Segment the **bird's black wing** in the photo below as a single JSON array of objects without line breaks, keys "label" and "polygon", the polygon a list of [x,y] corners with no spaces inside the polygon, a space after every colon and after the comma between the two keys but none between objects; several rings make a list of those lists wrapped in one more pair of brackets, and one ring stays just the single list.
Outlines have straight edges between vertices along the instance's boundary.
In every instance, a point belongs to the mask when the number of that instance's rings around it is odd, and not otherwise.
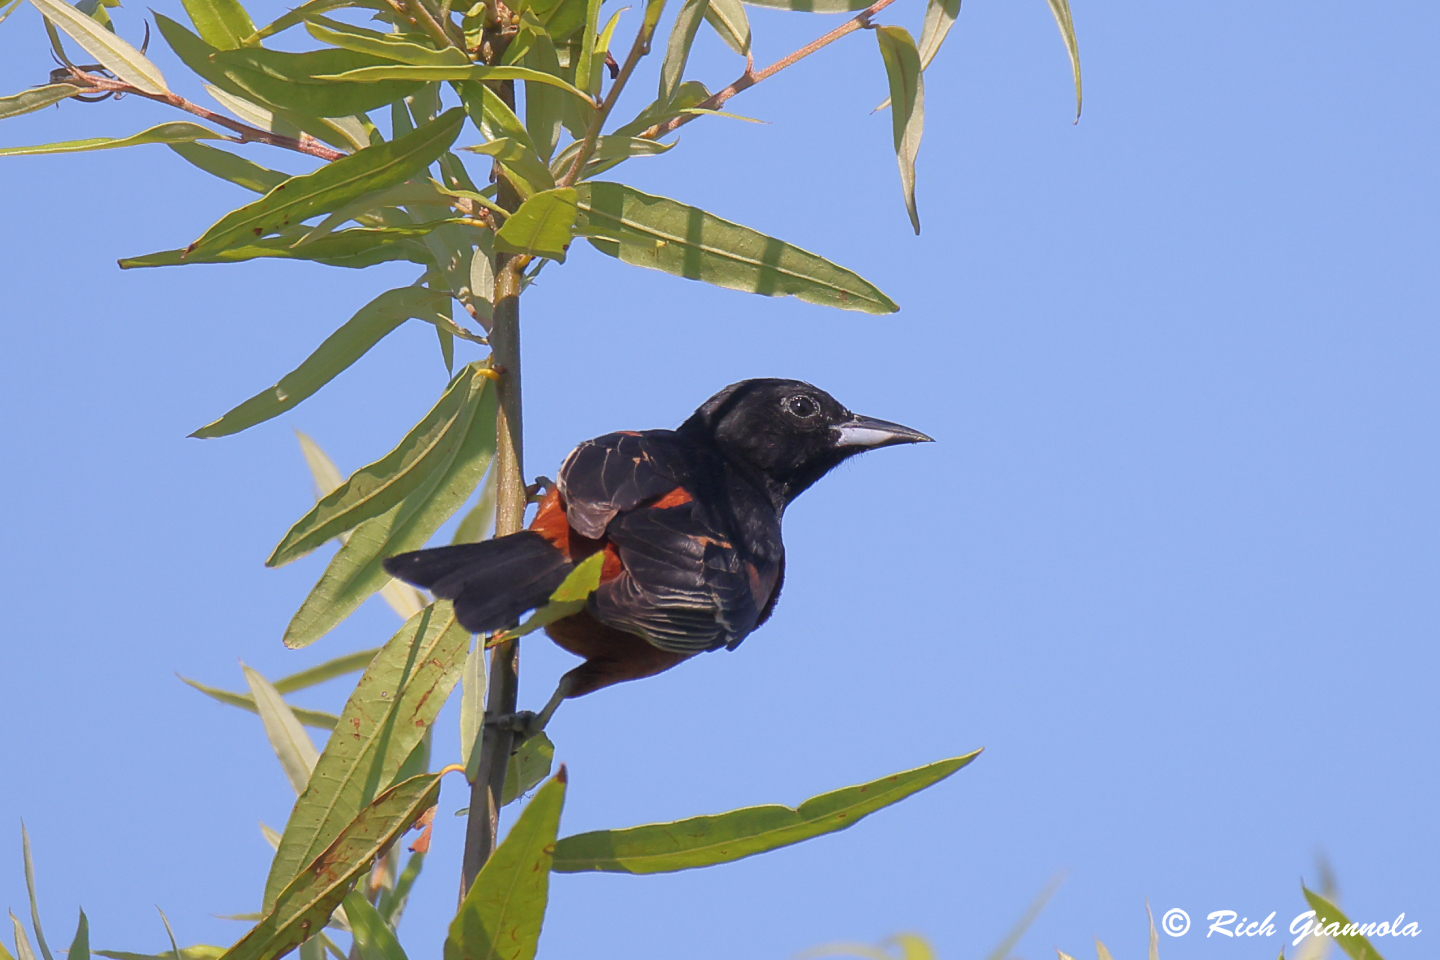
[{"label": "bird's black wing", "polygon": [[684,483],[689,473],[686,457],[686,448],[673,432],[656,430],[636,433],[613,433],[586,441],[574,449],[562,465],[557,481],[559,491],[565,502],[567,519],[571,527],[583,537],[596,540],[603,536],[607,526],[617,514],[664,495]]},{"label": "bird's black wing", "polygon": [[701,504],[693,501],[665,508],[643,508],[617,514],[605,532],[618,549],[624,572],[601,587],[591,598],[591,612],[600,622],[640,635],[655,646],[674,653],[691,654],[737,645],[756,627],[778,584],[780,564],[751,561],[712,521]]}]

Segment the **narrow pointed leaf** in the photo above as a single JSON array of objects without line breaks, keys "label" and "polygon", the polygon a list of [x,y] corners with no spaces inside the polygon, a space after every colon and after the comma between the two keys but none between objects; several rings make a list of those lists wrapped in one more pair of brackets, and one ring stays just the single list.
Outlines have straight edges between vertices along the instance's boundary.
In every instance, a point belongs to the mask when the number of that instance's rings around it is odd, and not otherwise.
[{"label": "narrow pointed leaf", "polygon": [[530,68],[511,66],[440,66],[378,65],[313,77],[317,81],[341,81],[349,83],[372,83],[385,80],[405,80],[429,82],[439,81],[492,80],[519,80],[550,85],[570,93],[588,104],[593,104],[589,96],[563,79]]},{"label": "narrow pointed leaf", "polygon": [[409,226],[348,229],[327,234],[310,241],[298,242],[295,235],[284,235],[236,245],[209,253],[189,253],[185,250],[164,251],[118,261],[121,269],[240,262],[256,259],[273,258],[313,261],[330,266],[358,269],[384,262],[404,260],[423,265],[432,261],[423,241],[433,232],[455,221],[447,220]]},{"label": "narrow pointed leaf", "polygon": [[14,932],[16,947],[17,960],[36,960],[35,955],[29,941],[22,923],[12,911],[10,915]]},{"label": "narrow pointed leaf", "polygon": [[443,308],[449,295],[426,288],[411,286],[384,292],[363,307],[319,346],[309,357],[272,387],[266,389],[190,435],[197,438],[212,438],[231,435],[285,413],[316,392],[359,359],[386,336],[410,318]]},{"label": "narrow pointed leaf", "polygon": [[[595,149],[581,178],[587,178],[609,169],[632,157],[658,155],[670,151],[676,144],[634,137],[611,135],[598,138]],[[580,141],[571,143],[551,164],[551,172],[561,176],[572,163],[580,148]]]},{"label": "narrow pointed leaf", "polygon": [[308,0],[246,38],[246,45],[254,45],[267,38],[304,22],[310,17],[332,10],[349,7],[356,7],[387,11],[391,9],[383,0]]},{"label": "narrow pointed leaf", "polygon": [[875,33],[886,69],[889,82],[892,106],[892,130],[906,206],[915,234],[920,234],[920,224],[915,197],[915,163],[922,135],[924,102],[923,73],[917,48],[912,37],[904,28],[896,26],[880,26],[875,28]]},{"label": "narrow pointed leaf", "polygon": [[401,64],[445,66],[466,66],[471,62],[459,49],[450,46],[440,50],[404,40],[394,34],[385,34],[316,16],[307,20],[306,29],[314,39],[347,50],[370,55]]},{"label": "narrow pointed leaf", "polygon": [[418,81],[396,81],[362,84],[334,81],[333,76],[349,71],[386,66],[390,61],[373,55],[332,48],[293,53],[253,47],[211,53],[209,58],[214,67],[234,84],[267,103],[313,116],[337,118],[364,113],[416,92],[420,86]]},{"label": "narrow pointed leaf", "polygon": [[330,737],[305,790],[296,801],[267,879],[264,901],[268,910],[284,887],[337,836],[377,793],[390,785],[425,735],[458,679],[470,636],[455,620],[449,603],[434,603],[405,624],[372,661],[345,706],[335,736]]},{"label": "narrow pointed leaf", "polygon": [[41,14],[67,34],[99,63],[110,70],[119,79],[147,93],[162,94],[168,92],[167,84],[159,69],[137,49],[93,19],[62,0],[30,0]]},{"label": "narrow pointed leaf", "polygon": [[[1315,921],[1327,927],[1332,923],[1338,923],[1341,931],[1352,925],[1343,912],[1325,897],[1310,890],[1302,885],[1303,893],[1311,908],[1316,911]],[[1333,938],[1352,960],[1384,960],[1364,935],[1352,933],[1348,934],[1341,932]]]},{"label": "narrow pointed leaf", "polygon": [[423,868],[425,854],[417,852],[411,855],[396,881],[394,889],[383,895],[376,907],[392,928],[397,926],[403,914],[409,895],[418,876]]},{"label": "narrow pointed leaf", "polygon": [[0,98],[0,120],[33,112],[84,92],[84,88],[68,83],[59,83],[30,89],[11,96]]},{"label": "narrow pointed leaf", "polygon": [[254,699],[269,741],[294,791],[298,796],[305,789],[319,754],[303,727],[279,693],[261,674],[242,664],[249,688]]},{"label": "narrow pointed leaf", "polygon": [[164,926],[172,947],[171,960],[182,960],[181,952],[168,919],[163,910],[157,906],[157,910],[160,914]]},{"label": "narrow pointed leaf", "polygon": [[286,694],[318,685],[332,679],[365,670],[380,651],[380,648],[369,648],[341,656],[307,669],[295,673],[274,682],[274,689],[281,694]]},{"label": "narrow pointed leaf", "polygon": [[89,930],[88,919],[81,909],[76,932],[67,955],[67,960],[90,960]]},{"label": "narrow pointed leaf", "polygon": [[709,8],[710,0],[684,0],[671,31],[664,60],[660,72],[658,100],[668,105],[683,79],[683,75],[698,28]]},{"label": "narrow pointed leaf", "polygon": [[[567,97],[562,91],[546,83],[531,80],[525,83],[525,125],[536,152],[542,163],[548,163],[560,136]],[[563,77],[555,44],[543,26],[529,10],[521,16],[520,33],[529,35],[523,63],[525,67],[550,77]]]},{"label": "narrow pointed leaf", "polygon": [[[918,48],[922,70],[927,69],[936,55],[958,16],[962,0],[929,0]],[[891,98],[887,97],[876,109],[876,112],[891,105]]]},{"label": "narrow pointed leaf", "polygon": [[806,302],[875,314],[891,313],[899,309],[895,303],[858,275],[814,254],[677,201],[645,194],[619,183],[593,182],[577,184],[577,235],[586,236],[603,253],[628,263],[731,289],[769,296],[794,296]]},{"label": "narrow pointed leaf", "polygon": [[1076,123],[1079,119],[1083,104],[1081,70],[1078,48],[1071,11],[1068,0],[1047,0],[1063,39],[1072,68],[1077,103]]},{"label": "narrow pointed leaf", "polygon": [[[587,0],[584,26],[582,30],[580,50],[576,61],[575,86],[593,96],[598,90],[598,84],[592,83],[599,78],[592,76],[597,69],[595,54],[598,37],[600,8],[603,0]],[[618,17],[617,13],[610,18],[612,25]]]},{"label": "narrow pointed leaf", "polygon": [[566,774],[563,766],[555,778],[546,784],[520,814],[505,839],[481,869],[450,926],[443,953],[443,960],[533,960],[541,931],[548,894],[549,876],[566,788]]},{"label": "narrow pointed leaf", "polygon": [[866,0],[743,0],[747,5],[800,12],[827,14],[858,11],[872,4]]},{"label": "narrow pointed leaf", "polygon": [[651,103],[645,108],[631,121],[612,131],[609,137],[636,137],[651,127],[679,115],[682,109],[694,107],[703,102],[712,95],[702,82],[692,80],[683,82],[677,90],[671,103],[667,105],[658,100]]},{"label": "narrow pointed leaf", "polygon": [[452,109],[414,132],[396,140],[372,146],[327,165],[309,174],[289,179],[258,200],[225,216],[188,248],[189,255],[209,253],[274,232],[318,214],[327,213],[367,193],[403,182],[426,168],[445,152],[458,134],[465,115],[461,109]]},{"label": "narrow pointed leaf", "polygon": [[45,960],[54,960],[45,938],[40,920],[31,847],[27,829],[22,820],[22,845],[24,872],[32,921],[32,927],[35,933],[36,941]]},{"label": "narrow pointed leaf", "polygon": [[169,143],[170,149],[195,166],[212,175],[257,193],[264,194],[288,179],[290,175],[264,167],[238,155],[197,142]]},{"label": "narrow pointed leaf", "polygon": [[250,16],[238,0],[183,0],[184,7],[201,38],[221,51],[235,49],[244,45],[247,38],[255,32],[255,26]]},{"label": "narrow pointed leaf", "polygon": [[519,626],[494,636],[487,641],[487,646],[495,646],[502,642],[528,635],[558,620],[576,613],[585,607],[589,596],[599,587],[605,555],[603,551],[593,554],[575,566],[560,585],[552,594],[548,602],[538,609]]},{"label": "narrow pointed leaf", "polygon": [[496,486],[495,471],[491,471],[487,474],[476,503],[465,515],[457,526],[452,539],[451,543],[462,543],[477,542],[490,536],[494,526]]},{"label": "narrow pointed leaf", "polygon": [[467,81],[454,84],[472,121],[489,141],[508,139],[533,152],[534,146],[524,125],[508,104],[504,102],[496,92],[478,81]]},{"label": "narrow pointed leaf", "polygon": [[453,461],[456,451],[469,433],[479,395],[486,389],[486,378],[479,377],[475,368],[469,367],[456,377],[431,410],[385,457],[356,471],[346,482],[323,498],[289,530],[265,564],[276,568],[305,555],[330,539],[388,511]]},{"label": "narrow pointed leaf", "polygon": [[157,125],[134,135],[122,138],[94,138],[41,145],[16,147],[0,149],[0,156],[38,155],[102,150],[149,144],[171,144],[206,139],[223,141],[226,137],[197,124],[184,121],[177,121]]},{"label": "narrow pointed leaf", "polygon": [[362,960],[409,960],[392,929],[376,908],[357,890],[352,890],[344,899],[345,912],[350,924],[355,945]]},{"label": "narrow pointed leaf", "polygon": [[[253,713],[258,713],[258,708],[251,694],[233,692],[207,686],[181,675],[180,679],[189,686],[222,703],[243,709]],[[333,730],[340,719],[335,715],[291,706],[291,709],[295,716],[303,725],[318,729]]]},{"label": "narrow pointed leaf", "polygon": [[[225,948],[211,945],[195,945],[180,949],[181,960],[218,960],[225,952]],[[150,955],[121,951],[96,950],[95,955],[108,958],[112,960],[174,960],[174,955],[168,952],[157,955]]]},{"label": "narrow pointed leaf", "polygon": [[440,778],[438,773],[415,777],[395,785],[366,805],[302,871],[277,894],[264,919],[224,954],[222,960],[276,960],[322,928],[356,881],[378,856],[439,799]]},{"label": "narrow pointed leaf", "polygon": [[483,643],[475,642],[467,655],[462,674],[462,694],[459,715],[461,759],[467,781],[472,783],[478,774],[487,685],[486,666],[486,650]]},{"label": "narrow pointed leaf", "polygon": [[737,53],[743,56],[749,53],[752,36],[748,18],[741,0],[711,0],[705,12],[705,19],[728,46]]},{"label": "narrow pointed leaf", "polygon": [[563,262],[573,237],[575,221],[578,214],[575,188],[558,188],[537,193],[524,202],[496,233],[495,250],[530,254]]},{"label": "narrow pointed leaf", "polygon": [[600,871],[634,873],[668,872],[732,861],[849,827],[869,814],[943,780],[971,762],[980,752],[975,752],[811,798],[795,808],[773,805],[745,808],[718,815],[697,817],[671,823],[653,824],[621,830],[599,831],[563,838],[556,846],[554,869],[558,872]]},{"label": "narrow pointed leaf", "polygon": [[459,148],[465,151],[493,157],[498,161],[505,175],[524,200],[536,194],[555,187],[555,182],[550,170],[540,159],[538,154],[519,143],[506,138],[479,145]]},{"label": "narrow pointed leaf", "polygon": [[525,740],[508,765],[501,798],[502,807],[523,796],[550,775],[555,747],[544,731]]}]

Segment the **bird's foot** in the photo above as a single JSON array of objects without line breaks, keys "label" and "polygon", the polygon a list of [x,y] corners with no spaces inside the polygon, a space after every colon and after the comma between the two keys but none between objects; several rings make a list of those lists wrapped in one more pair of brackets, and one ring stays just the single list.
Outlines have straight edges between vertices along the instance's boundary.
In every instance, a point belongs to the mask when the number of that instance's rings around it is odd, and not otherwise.
[{"label": "bird's foot", "polygon": [[518,749],[521,744],[543,731],[549,718],[532,711],[525,710],[498,716],[485,720],[486,725],[504,730],[510,730],[514,735],[511,749]]},{"label": "bird's foot", "polygon": [[536,477],[535,482],[525,488],[528,503],[538,503],[542,502],[555,485],[553,480],[542,475]]}]

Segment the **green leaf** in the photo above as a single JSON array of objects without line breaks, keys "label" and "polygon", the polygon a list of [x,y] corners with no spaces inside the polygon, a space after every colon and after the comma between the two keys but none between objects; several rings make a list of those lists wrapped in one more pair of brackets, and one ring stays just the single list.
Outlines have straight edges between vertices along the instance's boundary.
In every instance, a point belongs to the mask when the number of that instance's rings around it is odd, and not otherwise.
[{"label": "green leaf", "polygon": [[417,819],[439,799],[440,775],[430,774],[405,780],[373,799],[275,898],[264,919],[224,954],[223,960],[276,960],[320,929],[343,900],[353,883],[384,849],[414,824]]},{"label": "green leaf", "polygon": [[438,81],[463,81],[467,80],[486,81],[519,80],[546,84],[568,92],[593,107],[593,102],[585,93],[562,79],[528,68],[512,66],[441,66],[377,65],[326,75],[315,75],[315,81],[330,81],[354,83],[372,83],[385,80]]},{"label": "green leaf", "polygon": [[437,311],[448,302],[448,294],[414,286],[386,291],[368,303],[331,335],[294,370],[272,387],[266,389],[189,435],[196,438],[212,438],[234,434],[286,412],[313,394],[354,363],[382,339],[410,318]]},{"label": "green leaf", "polygon": [[[612,168],[627,159],[639,156],[652,156],[662,154],[673,148],[676,144],[634,137],[612,135],[597,138],[595,149],[582,175],[583,179]],[[558,176],[567,171],[582,145],[577,141],[571,143],[551,164],[551,172]]]},{"label": "green leaf", "polygon": [[382,648],[368,648],[338,657],[315,666],[298,672],[274,682],[274,689],[283,695],[312,687],[339,677],[362,671],[367,668]]},{"label": "green leaf", "polygon": [[[574,62],[576,70],[575,77],[575,86],[593,96],[598,93],[599,85],[598,71],[602,68],[603,60],[597,63],[596,56],[599,25],[599,18],[602,0],[587,0],[584,26],[581,33],[581,42],[577,58]],[[618,10],[611,18],[605,33],[606,45],[619,16]]]},{"label": "green leaf", "polygon": [[116,77],[146,93],[163,94],[168,92],[167,84],[159,69],[137,49],[93,19],[62,0],[30,0],[43,16],[61,29],[98,62],[112,72]]},{"label": "green leaf", "polygon": [[535,194],[524,202],[496,233],[495,249],[499,251],[530,254],[563,262],[572,239],[577,212],[575,188],[557,188]]},{"label": "green leaf", "polygon": [[631,121],[613,131],[609,136],[614,137],[635,137],[651,127],[680,114],[681,109],[692,108],[708,99],[711,94],[705,86],[698,81],[686,81],[678,88],[672,101],[669,105],[657,100],[646,107]]},{"label": "green leaf", "polygon": [[264,901],[267,910],[308,862],[324,851],[377,794],[391,784],[436,717],[457,680],[469,641],[469,633],[459,626],[448,603],[432,604],[405,624],[373,660],[346,703],[338,728],[343,734],[330,737],[306,788],[295,803],[267,879]]},{"label": "green leaf", "polygon": [[134,135],[122,138],[94,138],[61,142],[43,145],[15,147],[0,149],[0,156],[36,155],[101,150],[149,144],[171,144],[202,139],[221,140],[228,138],[199,125],[184,121],[177,121],[157,125]]},{"label": "green leaf", "polygon": [[10,915],[14,932],[18,960],[35,960],[35,956],[28,939],[24,928],[21,922],[12,911]]},{"label": "green leaf", "polygon": [[257,193],[264,194],[288,179],[290,175],[264,167],[230,152],[196,142],[170,143],[170,149],[195,166],[206,172]]},{"label": "green leaf", "polygon": [[355,472],[343,485],[324,497],[288,531],[265,564],[272,567],[279,567],[309,553],[329,540],[398,505],[409,494],[448,466],[470,429],[479,396],[490,382],[477,374],[475,367],[468,367],[450,385],[427,415],[385,457]]},{"label": "green leaf", "polygon": [[1075,34],[1073,21],[1068,0],[1046,0],[1060,30],[1072,67],[1077,105],[1076,122],[1078,123],[1082,107],[1082,84],[1078,45]]},{"label": "green leaf", "polygon": [[[241,708],[253,713],[259,712],[253,696],[210,687],[180,675],[181,680],[193,688],[222,703]],[[304,725],[319,729],[333,730],[340,719],[336,715],[291,706],[291,709],[297,719]]]},{"label": "green leaf", "polygon": [[507,138],[494,140],[480,145],[458,148],[465,151],[493,157],[499,162],[506,176],[524,200],[536,194],[556,187],[553,175],[537,154],[520,143]]},{"label": "green leaf", "polygon": [[794,296],[806,302],[875,314],[895,312],[899,307],[865,279],[819,256],[674,200],[648,195],[620,183],[590,182],[577,185],[579,216],[575,232],[588,238],[603,253],[628,263],[731,289],[771,296]]},{"label": "green leaf", "polygon": [[617,830],[591,832],[564,838],[556,846],[554,868],[557,872],[603,871],[642,874],[674,871],[733,861],[849,827],[869,814],[943,780],[971,762],[981,751],[975,752],[811,798],[795,808],[773,805],[744,808],[723,814]]},{"label": "green leaf", "polygon": [[[180,950],[181,960],[217,960],[224,955],[226,948],[209,945],[194,945]],[[111,951],[102,950],[95,951],[96,955],[114,960],[174,960],[174,955],[169,952],[157,955],[148,955],[122,951]]]},{"label": "green leaf", "polygon": [[425,169],[449,148],[462,126],[465,112],[454,108],[414,132],[396,140],[371,146],[304,175],[291,178],[254,202],[226,215],[187,248],[188,255],[211,253],[274,232],[318,214],[327,213],[367,193],[401,183]]},{"label": "green leaf", "polygon": [[566,773],[563,766],[555,778],[543,787],[521,813],[505,839],[482,868],[464,898],[459,911],[450,926],[443,953],[444,960],[532,960],[541,931],[548,894],[549,875],[566,787]]},{"label": "green leaf", "polygon": [[[525,84],[525,125],[534,148],[542,163],[548,163],[559,138],[567,98],[564,93],[547,83],[531,80]],[[528,11],[521,16],[520,33],[526,35],[522,40],[525,46],[524,66],[552,78],[564,78],[555,45],[542,24]]]},{"label": "green leaf", "polygon": [[897,26],[877,26],[874,30],[886,69],[891,93],[893,137],[907,210],[916,235],[921,232],[915,197],[915,163],[923,130],[924,88],[921,61],[913,38],[904,28]]},{"label": "green leaf", "polygon": [[524,741],[507,766],[506,776],[502,790],[501,807],[505,806],[527,793],[549,776],[554,756],[554,745],[543,731]]},{"label": "green leaf", "polygon": [[58,83],[30,89],[11,96],[0,98],[0,120],[6,119],[37,111],[60,101],[84,92],[84,88],[68,83]]},{"label": "green leaf", "polygon": [[449,220],[436,223],[378,228],[349,229],[324,235],[298,244],[296,235],[282,235],[199,255],[180,250],[165,251],[118,261],[121,269],[238,262],[263,258],[276,258],[313,261],[332,266],[356,269],[390,261],[405,260],[419,264],[430,264],[430,255],[421,241],[442,226],[454,222]]},{"label": "green leaf", "polygon": [[331,10],[352,7],[356,7],[388,12],[393,9],[383,0],[308,0],[245,39],[245,46],[254,45],[267,38],[297,25],[318,14]]},{"label": "green leaf", "polygon": [[471,62],[458,48],[450,47],[440,50],[413,42],[407,37],[395,34],[387,34],[350,25],[313,14],[306,22],[306,30],[317,40],[348,50],[403,64],[445,66],[465,66]]},{"label": "green leaf", "polygon": [[22,845],[24,872],[32,920],[32,925],[40,951],[45,960],[54,960],[43,933],[39,913],[31,848],[28,832],[22,819]]},{"label": "green leaf", "polygon": [[89,929],[87,918],[82,908],[80,912],[77,929],[67,955],[67,960],[90,960]]},{"label": "green leaf", "polygon": [[491,470],[486,477],[476,504],[465,515],[457,526],[452,538],[452,543],[461,543],[476,542],[488,538],[493,530],[495,516],[496,472]]},{"label": "green leaf", "polygon": [[360,892],[352,890],[344,899],[345,912],[350,924],[356,948],[362,960],[409,960],[392,929],[376,908]]},{"label": "green leaf", "polygon": [[578,612],[585,607],[589,596],[599,587],[605,555],[602,551],[591,555],[574,567],[561,584],[551,595],[548,602],[537,610],[519,626],[493,637],[487,642],[487,646],[495,646],[502,642],[527,635],[558,620]]},{"label": "green leaf", "polygon": [[169,960],[182,960],[180,949],[177,942],[167,916],[164,913],[157,905],[157,910],[159,913],[171,944],[172,950]]},{"label": "green leaf", "polygon": [[858,11],[872,5],[866,0],[743,0],[747,5],[800,12],[828,14]]},{"label": "green leaf", "polygon": [[685,0],[671,31],[664,60],[660,72],[658,100],[662,103],[669,104],[683,79],[683,75],[698,28],[709,8],[710,0]]},{"label": "green leaf", "polygon": [[334,79],[333,75],[370,68],[385,68],[389,61],[376,56],[333,48],[293,53],[248,47],[210,54],[210,61],[233,82],[266,102],[321,117],[341,117],[363,113],[414,93],[418,87],[418,82],[356,83]]},{"label": "green leaf", "polygon": [[477,81],[467,81],[454,84],[472,121],[488,141],[507,139],[534,152],[534,146],[524,125],[513,111],[494,90]]},{"label": "green leaf", "polygon": [[393,927],[397,926],[405,908],[410,893],[419,874],[423,868],[425,854],[417,852],[411,854],[404,869],[396,880],[394,889],[383,895],[377,907],[386,922]]},{"label": "green leaf", "polygon": [[[928,68],[957,18],[962,0],[929,0],[921,35],[918,46],[922,71]],[[891,104],[891,98],[887,97],[874,111],[878,112]]]},{"label": "green leaf", "polygon": [[201,38],[218,50],[232,50],[245,45],[246,41],[255,31],[255,26],[250,16],[238,0],[182,0],[187,13]]},{"label": "green leaf", "polygon": [[1366,937],[1357,933],[1345,933],[1346,928],[1354,928],[1350,920],[1332,903],[1324,897],[1310,890],[1302,884],[1303,893],[1312,910],[1316,911],[1314,922],[1322,929],[1326,929],[1333,923],[1338,924],[1340,931],[1333,935],[1334,939],[1352,960],[1384,960],[1377,950],[1371,945]]},{"label": "green leaf", "polygon": [[752,35],[747,15],[741,0],[711,0],[705,12],[705,19],[728,46],[737,53],[743,56],[749,53]]},{"label": "green leaf", "polygon": [[486,651],[483,643],[475,642],[467,654],[462,674],[462,694],[459,715],[460,733],[461,763],[465,768],[467,782],[473,782],[478,773],[487,684],[486,669]]},{"label": "green leaf", "polygon": [[262,675],[242,663],[242,668],[270,743],[294,791],[298,795],[304,791],[318,758],[318,752],[301,724],[279,693]]}]

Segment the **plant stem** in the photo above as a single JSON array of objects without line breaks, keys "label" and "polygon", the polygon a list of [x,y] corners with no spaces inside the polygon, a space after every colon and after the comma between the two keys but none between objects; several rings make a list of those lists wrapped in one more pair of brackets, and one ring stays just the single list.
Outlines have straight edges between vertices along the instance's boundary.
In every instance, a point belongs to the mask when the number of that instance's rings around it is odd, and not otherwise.
[{"label": "plant stem", "polygon": [[[745,73],[727,87],[715,93],[697,105],[695,109],[716,110],[732,97],[805,58],[850,33],[870,26],[870,18],[896,0],[879,0],[842,25],[757,73],[748,62]],[[701,114],[682,114],[654,126],[639,134],[640,138],[655,140],[668,134],[694,119]]]},{"label": "plant stem", "polygon": [[597,146],[604,124],[640,59],[649,52],[657,24],[646,21],[637,32],[635,40],[627,57],[602,104],[598,107],[592,117],[579,151],[567,172],[557,184],[560,188],[572,186],[579,178]]}]

